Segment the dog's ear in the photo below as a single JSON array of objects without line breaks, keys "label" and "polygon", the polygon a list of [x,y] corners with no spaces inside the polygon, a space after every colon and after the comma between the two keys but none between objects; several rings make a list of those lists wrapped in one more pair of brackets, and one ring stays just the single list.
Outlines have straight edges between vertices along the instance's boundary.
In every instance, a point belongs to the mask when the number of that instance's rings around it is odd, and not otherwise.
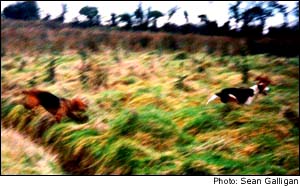
[{"label": "dog's ear", "polygon": [[264,78],[264,76],[260,75],[256,77],[255,80],[256,81],[262,81]]},{"label": "dog's ear", "polygon": [[259,75],[261,76],[257,76],[255,79],[255,81],[258,81],[258,83],[264,83],[265,85],[269,85],[271,82],[271,80],[266,76]]},{"label": "dog's ear", "polygon": [[259,81],[260,80],[260,76],[257,76],[255,79],[255,81]]},{"label": "dog's ear", "polygon": [[88,107],[87,101],[84,100],[84,99],[76,97],[77,98],[75,98],[71,100],[72,110],[74,110],[85,111]]},{"label": "dog's ear", "polygon": [[21,102],[21,104],[23,104],[25,108],[30,109],[31,109],[39,105],[40,103],[39,99],[35,96],[30,94],[27,94],[25,97],[25,99],[23,99],[19,102]]},{"label": "dog's ear", "polygon": [[268,85],[272,83],[272,82],[267,76],[265,80],[265,81],[267,84]]},{"label": "dog's ear", "polygon": [[82,96],[78,97],[80,96],[77,96],[73,99],[77,100],[82,103],[86,105],[90,104],[89,103],[88,99]]}]

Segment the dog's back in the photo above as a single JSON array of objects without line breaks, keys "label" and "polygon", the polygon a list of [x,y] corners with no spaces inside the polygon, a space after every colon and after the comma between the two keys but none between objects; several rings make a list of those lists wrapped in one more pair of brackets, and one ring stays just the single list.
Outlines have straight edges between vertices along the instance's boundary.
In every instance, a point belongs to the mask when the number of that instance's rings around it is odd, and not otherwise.
[{"label": "dog's back", "polygon": [[27,95],[26,96],[24,106],[29,109],[31,109],[39,105],[43,106],[46,110],[53,114],[56,114],[57,111],[60,107],[60,99],[56,96],[46,91],[37,90],[35,89],[31,89],[33,90],[23,91],[23,94]]},{"label": "dog's back", "polygon": [[246,102],[248,99],[248,98],[253,96],[254,95],[254,91],[252,89],[248,88],[227,88],[225,89],[224,89],[220,92],[215,94],[220,97],[222,102],[225,103],[229,102],[231,99],[233,102],[237,102],[238,104],[242,104]]}]

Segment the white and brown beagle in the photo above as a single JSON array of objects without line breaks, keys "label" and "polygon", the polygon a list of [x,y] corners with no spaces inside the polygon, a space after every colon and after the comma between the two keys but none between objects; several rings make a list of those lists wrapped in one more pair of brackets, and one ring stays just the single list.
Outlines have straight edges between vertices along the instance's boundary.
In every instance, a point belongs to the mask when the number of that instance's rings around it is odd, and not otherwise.
[{"label": "white and brown beagle", "polygon": [[258,94],[260,93],[266,95],[267,95],[267,91],[269,91],[269,87],[268,86],[271,82],[268,77],[259,76],[254,80],[258,81],[258,83],[249,88],[227,88],[220,91],[222,92],[217,93],[210,97],[210,98],[207,102],[207,104],[212,101],[218,98],[220,98],[221,102],[226,103],[231,102],[235,102],[239,104],[243,104],[250,105]]}]

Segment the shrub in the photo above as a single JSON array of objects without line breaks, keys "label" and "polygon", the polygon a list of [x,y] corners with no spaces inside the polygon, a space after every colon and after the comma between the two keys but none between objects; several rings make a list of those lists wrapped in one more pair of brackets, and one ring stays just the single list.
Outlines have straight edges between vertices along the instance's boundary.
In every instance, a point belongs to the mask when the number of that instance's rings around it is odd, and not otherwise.
[{"label": "shrub", "polygon": [[217,49],[217,43],[216,42],[212,40],[213,41],[208,42],[205,46],[205,52],[208,54],[213,54]]},{"label": "shrub", "polygon": [[147,48],[149,44],[150,43],[152,38],[149,36],[142,36],[139,40],[139,42],[142,47],[143,48]]},{"label": "shrub", "polygon": [[178,49],[179,49],[179,47],[176,39],[175,36],[171,35],[167,35],[163,36],[163,37],[161,41],[161,45],[163,49],[165,49],[169,50],[174,51]]},{"label": "shrub", "polygon": [[93,52],[95,52],[99,51],[99,44],[96,39],[96,37],[95,39],[92,35],[88,35],[83,39],[82,43],[82,47],[85,48],[86,48],[92,51]]}]

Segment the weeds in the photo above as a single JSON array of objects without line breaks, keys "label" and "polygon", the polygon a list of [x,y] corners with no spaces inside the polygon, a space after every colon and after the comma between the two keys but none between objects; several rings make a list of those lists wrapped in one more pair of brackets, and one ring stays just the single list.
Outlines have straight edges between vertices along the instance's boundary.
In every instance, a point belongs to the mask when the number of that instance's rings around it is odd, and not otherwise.
[{"label": "weeds", "polygon": [[[200,53],[188,54],[181,41],[185,41],[185,35],[166,39],[164,45],[161,41],[161,57],[155,55],[158,41],[167,35],[158,33],[154,36],[145,32],[145,38],[137,38],[138,43],[131,45],[124,40],[127,52],[137,49],[139,52],[132,53],[119,64],[114,63],[114,52],[107,47],[107,51],[100,54],[91,53],[91,49],[81,48],[76,55],[66,54],[58,58],[57,54],[43,55],[36,61],[25,55],[21,57],[27,60],[26,67],[19,72],[20,65],[15,65],[15,57],[9,56],[3,57],[3,65],[7,65],[2,72],[3,93],[1,118],[3,126],[17,129],[58,153],[59,162],[65,171],[71,174],[82,174],[86,175],[101,174],[165,174],[196,175],[229,174],[295,174],[299,172],[298,163],[299,130],[296,122],[299,116],[297,112],[298,84],[297,73],[293,71],[299,62],[295,59],[274,59],[264,55],[246,56],[227,56],[219,57]],[[52,116],[40,107],[33,112],[26,109],[16,101],[22,98],[17,94],[19,88],[35,86],[62,94],[68,93],[64,96],[84,95],[91,101],[88,112],[90,120],[82,125],[66,119],[56,124]],[[205,104],[210,94],[226,86],[236,86],[243,82],[242,73],[248,74],[248,85],[255,75],[268,74],[275,82],[267,96],[259,95],[252,105],[229,105],[217,102],[206,106]],[[50,75],[48,69],[43,70],[40,66],[49,62],[56,55],[54,84],[43,83],[43,78]],[[128,63],[138,68],[153,66],[152,71],[147,78],[128,73]],[[198,41],[204,38],[189,35],[189,41],[199,40],[191,45],[189,50],[197,50],[206,43]],[[175,45],[180,51],[179,61],[174,60],[174,54],[162,53],[166,50],[173,50]],[[118,38],[113,37],[108,45],[120,46]],[[23,163],[29,164],[37,159],[29,156]],[[145,45],[145,49],[153,47],[151,54],[140,51]],[[99,39],[96,43],[98,47],[108,41]],[[221,46],[217,45],[213,53],[217,53]],[[132,39],[133,35],[126,33],[126,38]],[[71,42],[77,47],[74,36]],[[248,65],[242,68],[244,61]],[[290,106],[285,109],[282,104]],[[78,61],[82,65],[78,69]],[[68,43],[63,48],[69,48]],[[35,71],[40,71],[35,77]],[[49,39],[53,36],[49,32]],[[86,89],[79,88],[86,85]]]},{"label": "weeds", "polygon": [[[87,78],[89,82],[88,83],[93,87],[96,89],[101,86],[107,87],[108,75],[107,69],[104,68],[99,66],[100,65],[92,65],[92,68],[90,72],[89,73],[89,77]],[[86,77],[83,77],[83,81],[84,80]]]},{"label": "weeds", "polygon": [[182,75],[184,76],[180,76],[179,75],[178,80],[176,80],[174,85],[176,89],[178,89],[186,91],[190,91],[191,89],[191,88],[184,84],[184,79],[185,79],[189,76],[187,75]]},{"label": "weeds", "polygon": [[21,71],[23,71],[24,67],[25,67],[27,62],[25,60],[21,60],[23,61],[21,62],[19,67],[18,69],[19,73]]},{"label": "weeds", "polygon": [[167,35],[163,37],[161,41],[161,47],[167,50],[175,51],[176,50],[179,48],[178,45],[177,41],[175,37],[176,36],[169,35]]},{"label": "weeds", "polygon": [[56,79],[55,81],[55,76],[56,60],[58,59],[51,59],[51,60],[47,68],[48,76],[43,80],[46,82],[55,83]]},{"label": "weeds", "polygon": [[127,76],[129,77],[125,77],[123,81],[124,84],[127,85],[133,84],[137,81],[136,78],[137,77],[131,76]]},{"label": "weeds", "polygon": [[183,131],[188,131],[190,134],[195,135],[199,133],[201,133],[216,129],[219,127],[223,126],[225,123],[220,120],[216,120],[215,116],[209,115],[202,114],[204,115],[197,117],[193,120],[185,125],[183,129]]}]

